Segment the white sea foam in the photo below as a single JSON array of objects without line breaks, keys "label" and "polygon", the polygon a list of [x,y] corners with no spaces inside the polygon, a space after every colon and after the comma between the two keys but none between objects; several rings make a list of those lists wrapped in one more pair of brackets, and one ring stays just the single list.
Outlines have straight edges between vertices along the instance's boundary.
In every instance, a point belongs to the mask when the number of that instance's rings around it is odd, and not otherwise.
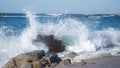
[{"label": "white sea foam", "polygon": [[[19,54],[31,51],[40,49],[43,50],[48,51],[48,48],[42,43],[39,44],[42,46],[38,46],[38,47],[32,44],[32,40],[35,39],[38,33],[37,29],[39,25],[35,19],[35,16],[31,13],[28,11],[26,11],[26,15],[29,21],[29,26],[26,28],[24,30],[21,34],[20,36],[6,36],[5,34],[10,31],[11,31],[11,28],[9,31],[9,27],[8,29],[6,28],[8,27],[3,26],[5,27],[0,28],[0,68],[1,68],[2,65],[6,63],[6,62],[10,60],[10,58],[11,58]],[[5,29],[7,29],[8,30],[6,31],[4,32]]]},{"label": "white sea foam", "polygon": [[[45,23],[41,23],[36,20],[36,17],[33,12],[32,14],[30,11],[26,11],[25,9],[26,17],[27,17],[29,22],[29,26],[26,27],[22,32],[20,36],[6,36],[4,33],[3,28],[0,29],[0,66],[1,66],[9,60],[10,58],[15,56],[21,53],[27,52],[39,49],[44,50],[45,50],[47,53],[48,49],[43,43],[36,43],[39,45],[36,45],[32,44],[32,40],[35,39],[38,34],[49,35],[54,35],[56,39],[62,40],[63,43],[66,47],[66,51],[72,51],[78,53],[76,54],[80,54],[77,57],[73,58],[73,61],[77,61],[79,59],[93,58],[94,57],[106,55],[118,55],[118,54],[120,51],[120,30],[114,29],[115,28],[110,28],[102,30],[92,30],[88,28],[91,28],[87,26],[89,26],[89,24],[85,24],[82,22],[69,18],[68,18],[61,20],[57,23],[51,22]],[[66,52],[63,52],[62,55],[60,53],[59,56],[64,56],[64,55]]]}]

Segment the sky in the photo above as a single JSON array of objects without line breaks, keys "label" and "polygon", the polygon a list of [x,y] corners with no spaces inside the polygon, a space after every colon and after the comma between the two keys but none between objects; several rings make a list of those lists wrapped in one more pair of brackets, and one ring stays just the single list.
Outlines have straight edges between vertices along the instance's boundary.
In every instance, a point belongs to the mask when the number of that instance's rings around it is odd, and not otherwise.
[{"label": "sky", "polygon": [[68,13],[83,14],[103,14],[107,13],[108,14],[120,14],[120,0],[0,0],[0,13],[23,13],[23,9],[31,10],[37,13]]}]

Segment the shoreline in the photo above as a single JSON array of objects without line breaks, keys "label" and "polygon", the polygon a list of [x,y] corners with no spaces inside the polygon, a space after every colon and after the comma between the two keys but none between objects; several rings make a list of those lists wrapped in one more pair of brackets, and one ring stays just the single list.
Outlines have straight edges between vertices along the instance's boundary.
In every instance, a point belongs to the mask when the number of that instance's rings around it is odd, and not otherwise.
[{"label": "shoreline", "polygon": [[57,56],[56,52],[55,54],[53,54],[51,53],[47,55],[48,54],[43,51],[45,50],[35,50],[37,51],[27,52],[29,53],[19,54],[18,56],[11,58],[5,65],[4,64],[2,68],[18,68],[22,66],[22,67],[29,68],[37,68],[35,67],[40,68],[120,68],[120,56],[109,56],[99,57],[88,59],[78,61],[80,62],[75,62],[71,63],[71,59],[66,59],[62,60],[62,58]]}]

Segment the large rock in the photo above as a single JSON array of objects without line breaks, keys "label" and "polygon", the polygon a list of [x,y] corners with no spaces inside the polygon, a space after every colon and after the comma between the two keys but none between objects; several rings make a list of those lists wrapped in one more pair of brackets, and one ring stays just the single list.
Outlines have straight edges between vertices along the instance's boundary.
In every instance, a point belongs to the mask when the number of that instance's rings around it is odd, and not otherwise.
[{"label": "large rock", "polygon": [[[53,68],[54,67],[62,61],[62,59],[55,54],[47,55],[44,54],[46,53],[42,50],[37,50],[35,51],[22,54],[19,55],[13,58],[5,64],[2,68],[42,68],[46,67],[49,68],[49,67]],[[65,63],[63,64],[67,64],[70,62],[68,61],[64,61]]]},{"label": "large rock", "polygon": [[13,58],[4,65],[3,68],[19,68],[20,67],[27,62],[31,63],[32,62],[42,58],[44,55],[45,57],[45,52],[42,50],[37,50],[35,51],[23,54],[21,54]]},{"label": "large rock", "polygon": [[37,37],[33,42],[41,42],[47,45],[49,49],[50,52],[61,52],[65,50],[65,48],[62,44],[62,41],[60,40],[55,39],[53,35],[47,35],[49,36],[43,35],[45,36],[39,35]]},{"label": "large rock", "polygon": [[51,65],[53,63],[59,63],[63,60],[61,58],[56,55],[52,55],[51,57],[50,55],[50,61]]},{"label": "large rock", "polygon": [[14,59],[10,59],[12,60],[8,60],[10,61],[6,63],[2,68],[17,68],[17,67],[15,63]]}]

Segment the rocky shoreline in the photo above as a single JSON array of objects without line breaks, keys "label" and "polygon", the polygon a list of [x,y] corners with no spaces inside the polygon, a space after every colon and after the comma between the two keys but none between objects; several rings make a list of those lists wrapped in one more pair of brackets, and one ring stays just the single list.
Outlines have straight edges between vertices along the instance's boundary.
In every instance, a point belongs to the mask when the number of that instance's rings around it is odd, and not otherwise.
[{"label": "rocky shoreline", "polygon": [[60,64],[61,65],[66,65],[71,64],[71,60],[69,59],[62,60],[60,57],[57,57],[59,56],[54,53],[50,54],[44,52],[44,50],[37,50],[35,51],[26,53],[18,55],[18,56],[11,58],[11,60],[9,60],[5,65],[4,64],[2,68],[41,68],[45,67],[56,68],[56,66]]},{"label": "rocky shoreline", "polygon": [[[71,60],[69,59],[64,59],[64,60],[60,57],[58,57],[58,55],[54,53],[45,53],[44,50],[36,50],[34,51],[22,54],[19,55],[10,59],[7,63],[2,66],[2,68],[120,68],[120,57],[118,56],[116,56],[112,57],[114,56],[103,57],[99,57],[91,59],[84,60],[80,60],[80,62],[71,62]],[[72,55],[74,54],[72,53],[71,53],[67,56],[71,57],[73,57]]]}]

